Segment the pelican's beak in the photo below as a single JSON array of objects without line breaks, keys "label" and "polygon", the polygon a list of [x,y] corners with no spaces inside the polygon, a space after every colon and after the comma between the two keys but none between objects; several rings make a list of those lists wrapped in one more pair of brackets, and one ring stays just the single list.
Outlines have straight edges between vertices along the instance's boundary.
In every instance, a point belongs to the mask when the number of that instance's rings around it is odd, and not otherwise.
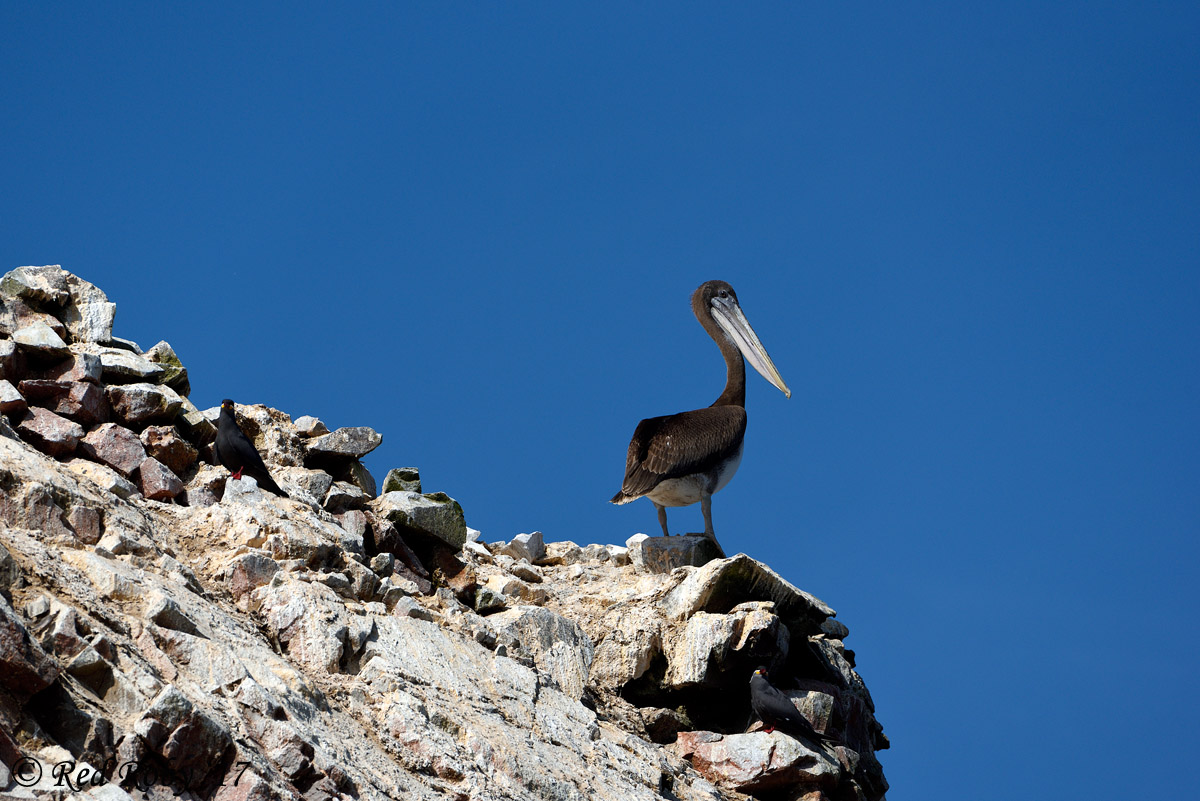
[{"label": "pelican's beak", "polygon": [[745,358],[762,376],[790,398],[791,393],[736,301],[731,298],[714,297],[712,301],[713,317],[721,328],[733,341]]}]

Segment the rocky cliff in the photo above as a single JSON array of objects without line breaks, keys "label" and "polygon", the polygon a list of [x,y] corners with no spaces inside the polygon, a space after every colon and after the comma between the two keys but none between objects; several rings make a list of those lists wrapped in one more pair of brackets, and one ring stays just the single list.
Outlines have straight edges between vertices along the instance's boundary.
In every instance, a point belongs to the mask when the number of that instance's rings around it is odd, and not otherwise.
[{"label": "rocky cliff", "polygon": [[[115,307],[100,289],[57,267],[23,267],[0,279],[0,794],[10,798],[371,799],[879,799],[888,788],[874,752],[888,745],[833,610],[746,555],[710,561],[703,539],[634,537],[626,546],[544,543],[537,532],[502,543],[475,542],[458,503],[442,493],[423,493],[415,468],[393,469],[380,487],[359,460],[381,441],[370,427],[329,430],[318,420],[258,406],[239,406],[237,418],[290,498],[273,496],[211,464],[216,410],[190,404],[187,371],[165,341],[146,351],[113,335]],[[765,665],[828,743],[764,731],[750,718],[748,679],[757,665]]]}]

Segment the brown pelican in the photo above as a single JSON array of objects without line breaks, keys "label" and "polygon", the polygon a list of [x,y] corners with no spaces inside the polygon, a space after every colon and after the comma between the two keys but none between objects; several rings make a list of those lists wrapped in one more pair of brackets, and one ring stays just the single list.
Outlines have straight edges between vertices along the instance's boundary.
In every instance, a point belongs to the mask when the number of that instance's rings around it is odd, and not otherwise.
[{"label": "brown pelican", "polygon": [[695,316],[717,344],[726,362],[727,382],[723,392],[710,407],[640,421],[629,444],[623,488],[610,501],[621,505],[645,496],[655,504],[664,536],[669,536],[666,520],[666,506],[686,506],[700,501],[705,523],[705,535],[716,542],[711,516],[711,496],[726,485],[740,464],[746,425],[744,355],[762,376],[790,398],[790,392],[741,310],[734,289],[725,281],[708,281],[692,294],[691,303]]}]

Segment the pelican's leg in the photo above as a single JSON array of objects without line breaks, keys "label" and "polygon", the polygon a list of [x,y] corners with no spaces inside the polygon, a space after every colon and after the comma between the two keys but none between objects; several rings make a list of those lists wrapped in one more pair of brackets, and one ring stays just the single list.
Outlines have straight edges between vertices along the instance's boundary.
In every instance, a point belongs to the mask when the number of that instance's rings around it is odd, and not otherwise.
[{"label": "pelican's leg", "polygon": [[712,541],[721,557],[724,558],[725,554],[716,537],[713,527],[711,516],[711,493],[705,492],[701,494],[701,506],[705,524],[705,535]]},{"label": "pelican's leg", "polygon": [[668,531],[665,506],[659,505],[658,503],[651,501],[653,502],[658,514],[658,519],[662,528],[664,536],[670,536]]}]

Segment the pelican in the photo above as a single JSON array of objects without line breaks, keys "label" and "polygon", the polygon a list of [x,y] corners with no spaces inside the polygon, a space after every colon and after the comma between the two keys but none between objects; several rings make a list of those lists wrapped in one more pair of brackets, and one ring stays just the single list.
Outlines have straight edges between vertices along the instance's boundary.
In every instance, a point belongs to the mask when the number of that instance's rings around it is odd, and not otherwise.
[{"label": "pelican", "polygon": [[745,357],[759,373],[788,397],[791,393],[743,313],[733,288],[723,281],[706,281],[691,296],[691,306],[697,319],[718,346],[726,363],[727,379],[724,391],[710,407],[642,420],[636,428],[628,448],[625,475],[621,490],[610,501],[615,504],[625,504],[644,496],[650,499],[656,508],[664,536],[669,536],[666,519],[666,507],[686,506],[700,501],[705,523],[705,535],[716,543],[711,514],[711,496],[727,484],[740,464],[747,419],[745,408]]}]

